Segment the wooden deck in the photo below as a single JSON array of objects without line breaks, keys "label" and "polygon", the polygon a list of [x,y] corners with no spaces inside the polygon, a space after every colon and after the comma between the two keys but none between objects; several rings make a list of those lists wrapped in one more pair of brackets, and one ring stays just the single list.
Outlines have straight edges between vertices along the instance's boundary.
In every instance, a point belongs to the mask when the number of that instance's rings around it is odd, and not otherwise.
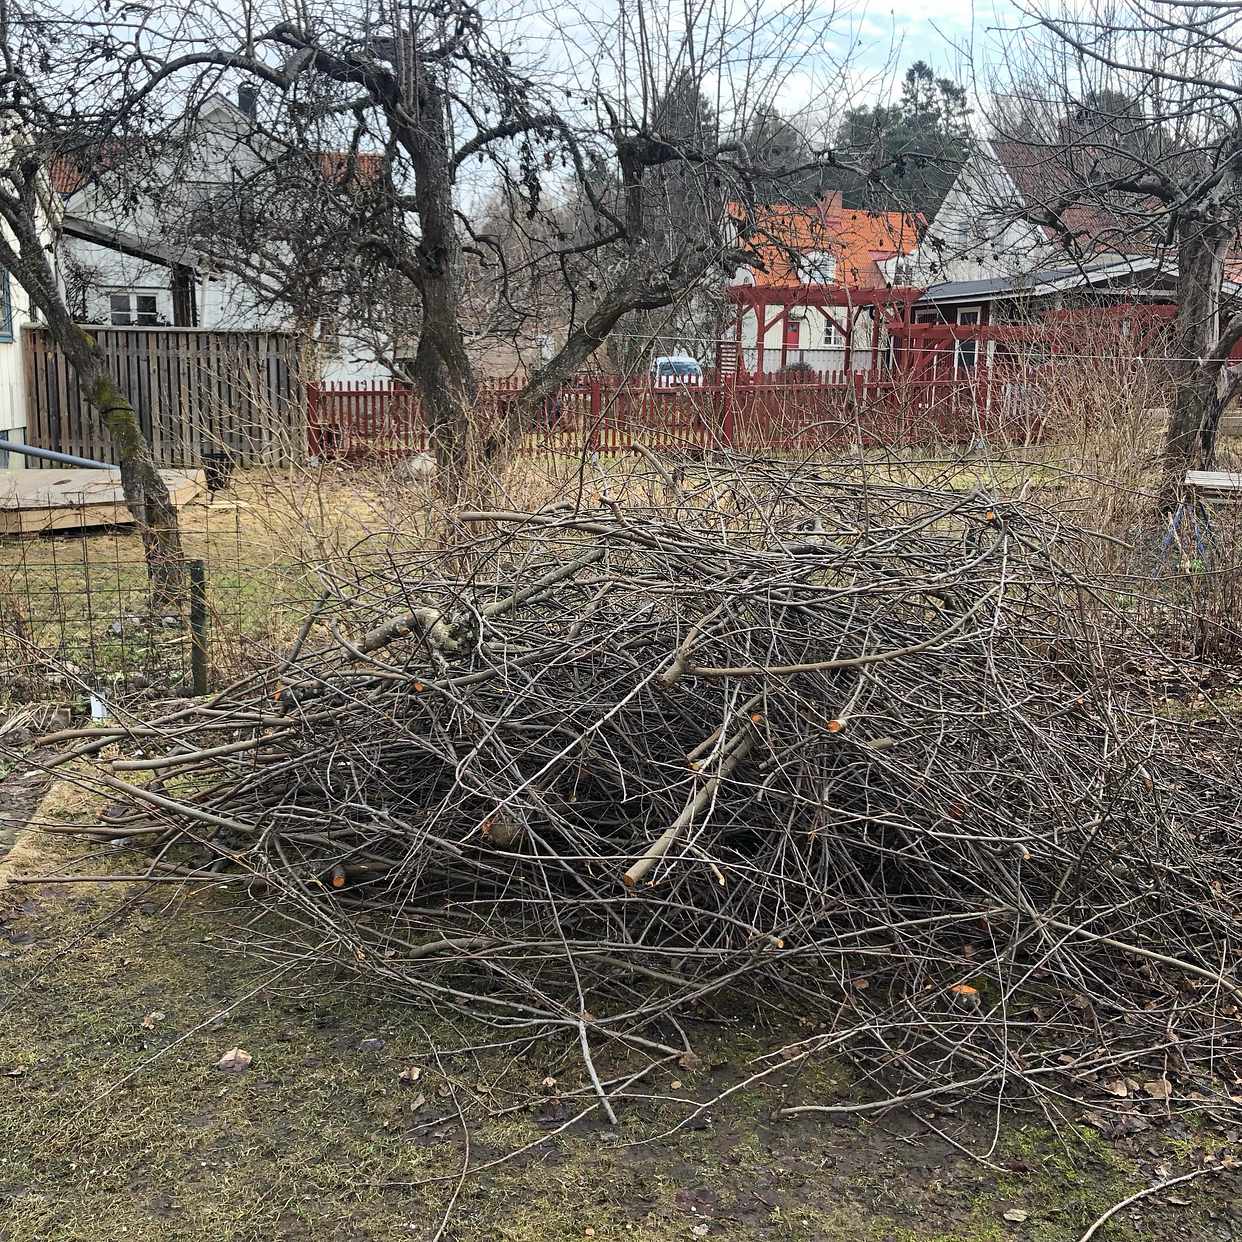
[{"label": "wooden deck", "polygon": [[[0,535],[23,535],[106,526],[132,525],[133,519],[123,499],[119,471],[95,469],[29,469],[14,471],[0,471]],[[203,470],[161,470],[175,505],[180,508],[206,494]]]},{"label": "wooden deck", "polygon": [[1186,476],[1186,485],[1201,499],[1232,503],[1242,502],[1242,473],[1221,471],[1189,470]]}]

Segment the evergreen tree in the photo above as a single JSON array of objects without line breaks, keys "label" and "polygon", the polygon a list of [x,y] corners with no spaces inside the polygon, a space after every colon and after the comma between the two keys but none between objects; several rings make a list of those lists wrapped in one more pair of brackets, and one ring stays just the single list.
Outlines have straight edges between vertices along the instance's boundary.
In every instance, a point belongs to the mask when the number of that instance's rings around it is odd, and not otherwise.
[{"label": "evergreen tree", "polygon": [[861,106],[848,111],[837,134],[837,145],[846,156],[866,158],[880,170],[867,181],[845,172],[831,179],[831,188],[841,189],[847,207],[920,212],[931,218],[975,145],[970,123],[971,112],[966,90],[950,79],[937,76],[925,62],[916,61],[904,75],[901,95],[896,103]]}]

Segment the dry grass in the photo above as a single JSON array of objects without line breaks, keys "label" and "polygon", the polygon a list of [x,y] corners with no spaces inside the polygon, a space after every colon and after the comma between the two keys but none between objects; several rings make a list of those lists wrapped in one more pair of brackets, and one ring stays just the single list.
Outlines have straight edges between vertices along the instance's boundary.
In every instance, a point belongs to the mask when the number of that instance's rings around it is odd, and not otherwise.
[{"label": "dry grass", "polygon": [[[1171,610],[1182,609],[1186,641],[1197,650],[1226,646],[1238,602],[1242,548],[1228,519],[1220,520],[1207,558],[1189,523],[1162,549],[1167,531],[1151,528],[1151,498],[1157,476],[1160,423],[1151,412],[1169,401],[1157,382],[1120,356],[1112,363],[1093,357],[1031,372],[1047,436],[1038,446],[973,445],[969,450],[873,452],[853,461],[808,461],[807,469],[866,474],[875,481],[1011,495],[1026,492],[1109,536],[1099,569],[1136,578],[1126,605],[1167,630]],[[207,562],[215,677],[220,681],[287,644],[312,601],[339,582],[333,567],[357,559],[371,559],[439,537],[447,517],[431,486],[406,480],[400,470],[326,467],[239,470],[227,491],[182,512],[186,553]],[[108,631],[117,617],[144,613],[146,579],[139,540],[130,528],[0,541],[0,670],[54,669],[68,662],[104,676],[161,663],[155,640],[171,650],[167,660],[180,669],[187,662],[183,635],[137,633],[137,650],[128,631],[119,640]],[[596,460],[561,449],[523,458],[488,485],[488,504],[526,510],[556,503],[661,505],[668,498],[662,480],[638,453]],[[681,463],[680,491],[691,492],[713,478],[712,462],[690,459]]]}]

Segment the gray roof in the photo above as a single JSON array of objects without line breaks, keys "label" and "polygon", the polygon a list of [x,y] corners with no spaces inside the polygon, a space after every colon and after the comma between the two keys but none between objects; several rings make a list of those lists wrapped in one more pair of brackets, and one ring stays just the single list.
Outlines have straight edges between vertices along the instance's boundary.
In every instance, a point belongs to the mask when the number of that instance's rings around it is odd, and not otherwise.
[{"label": "gray roof", "polygon": [[1154,263],[1152,259],[1115,259],[1106,262],[1087,265],[1076,265],[977,280],[949,281],[929,286],[920,298],[921,302],[985,300],[1001,297],[1053,292],[1061,288],[1150,270]]}]

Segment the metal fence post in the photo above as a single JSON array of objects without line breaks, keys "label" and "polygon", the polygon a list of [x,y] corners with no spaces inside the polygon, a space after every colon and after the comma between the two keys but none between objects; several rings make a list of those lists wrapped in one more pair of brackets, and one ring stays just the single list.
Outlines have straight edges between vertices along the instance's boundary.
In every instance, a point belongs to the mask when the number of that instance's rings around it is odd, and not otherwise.
[{"label": "metal fence post", "polygon": [[191,636],[191,680],[194,696],[202,696],[208,693],[208,620],[206,594],[206,574],[204,560],[191,560],[188,564],[190,584],[189,621]]}]

